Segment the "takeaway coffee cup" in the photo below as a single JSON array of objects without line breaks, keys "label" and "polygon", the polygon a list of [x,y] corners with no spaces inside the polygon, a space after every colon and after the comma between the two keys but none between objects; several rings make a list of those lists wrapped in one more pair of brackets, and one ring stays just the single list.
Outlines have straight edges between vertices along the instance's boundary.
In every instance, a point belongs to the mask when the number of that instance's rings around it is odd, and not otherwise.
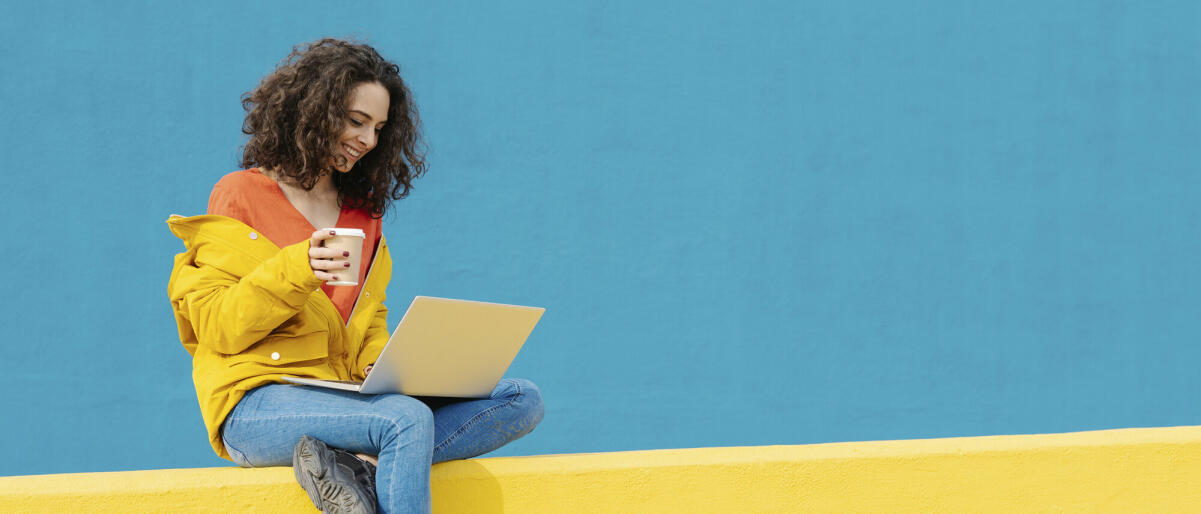
[{"label": "takeaway coffee cup", "polygon": [[334,280],[328,281],[325,285],[338,285],[353,286],[358,285],[362,247],[365,234],[362,230],[353,228],[328,228],[323,230],[333,231],[336,235],[321,242],[323,247],[349,252],[349,257],[341,257],[332,259],[336,262],[350,261],[349,267],[328,271],[338,277]]}]

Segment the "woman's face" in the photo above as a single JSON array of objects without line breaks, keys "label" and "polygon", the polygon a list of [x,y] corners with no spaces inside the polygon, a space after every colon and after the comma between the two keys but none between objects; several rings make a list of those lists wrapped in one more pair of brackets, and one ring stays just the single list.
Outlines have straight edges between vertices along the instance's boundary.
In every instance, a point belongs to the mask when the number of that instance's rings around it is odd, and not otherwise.
[{"label": "woman's face", "polygon": [[379,134],[387,121],[390,99],[387,89],[377,82],[360,83],[352,89],[348,109],[348,119],[343,130],[335,140],[336,146],[332,160],[335,168],[342,172],[349,172],[357,162],[376,146]]}]

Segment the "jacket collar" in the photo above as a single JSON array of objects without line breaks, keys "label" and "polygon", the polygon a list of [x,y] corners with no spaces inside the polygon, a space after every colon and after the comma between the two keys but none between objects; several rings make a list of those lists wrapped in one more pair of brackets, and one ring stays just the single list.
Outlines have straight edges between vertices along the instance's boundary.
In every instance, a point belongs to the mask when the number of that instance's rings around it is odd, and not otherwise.
[{"label": "jacket collar", "polygon": [[187,217],[172,214],[167,221],[172,232],[183,241],[188,248],[194,248],[213,243],[234,247],[257,261],[265,260],[276,254],[282,248],[251,227],[236,219],[224,216],[207,214]]}]

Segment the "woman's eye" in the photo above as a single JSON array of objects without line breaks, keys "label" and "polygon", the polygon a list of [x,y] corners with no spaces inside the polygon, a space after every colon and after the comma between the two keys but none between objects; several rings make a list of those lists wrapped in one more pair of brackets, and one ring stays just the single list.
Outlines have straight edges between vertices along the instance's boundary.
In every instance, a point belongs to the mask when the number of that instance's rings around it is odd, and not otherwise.
[{"label": "woman's eye", "polygon": [[350,121],[353,126],[358,127],[362,126],[362,123],[359,121],[352,118],[351,117]]}]

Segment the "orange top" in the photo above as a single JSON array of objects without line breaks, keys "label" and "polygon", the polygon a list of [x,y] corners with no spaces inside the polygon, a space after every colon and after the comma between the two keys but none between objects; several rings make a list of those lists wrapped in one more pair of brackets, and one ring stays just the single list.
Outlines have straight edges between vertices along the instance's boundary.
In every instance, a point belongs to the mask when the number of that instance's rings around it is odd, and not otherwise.
[{"label": "orange top", "polygon": [[[231,173],[223,177],[214,187],[209,199],[208,214],[227,216],[238,220],[255,229],[273,243],[281,248],[309,239],[317,229],[293,206],[273,179],[254,168]],[[359,228],[366,234],[361,255],[359,286],[320,286],[338,310],[344,322],[348,320],[365,279],[376,248],[381,237],[381,221],[373,217],[364,209],[351,209],[342,206],[336,226],[342,228]]]}]

